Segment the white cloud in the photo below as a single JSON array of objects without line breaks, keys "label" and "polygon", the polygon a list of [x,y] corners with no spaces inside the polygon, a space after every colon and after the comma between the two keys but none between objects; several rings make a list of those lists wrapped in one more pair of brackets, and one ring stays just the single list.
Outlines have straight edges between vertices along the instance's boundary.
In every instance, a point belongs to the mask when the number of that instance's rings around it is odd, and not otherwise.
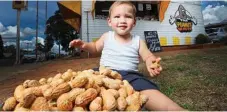
[{"label": "white cloud", "polygon": [[32,29],[28,27],[26,27],[23,31],[24,34],[27,35],[31,35],[36,33],[36,30]]},{"label": "white cloud", "polygon": [[1,22],[0,23],[0,32],[2,32],[5,28]]},{"label": "white cloud", "polygon": [[[44,38],[40,37],[37,38],[37,43],[42,43],[40,44],[44,45]],[[33,44],[34,42],[34,47],[36,42],[36,37],[33,37],[31,41],[32,41]]]},{"label": "white cloud", "polygon": [[[16,37],[17,30],[17,26],[8,26],[5,31],[1,32],[2,37],[4,38],[11,37]],[[25,35],[21,32],[20,31],[20,36],[22,37]]]},{"label": "white cloud", "polygon": [[16,46],[16,42],[6,42],[5,41],[4,46],[8,46],[12,45]]},{"label": "white cloud", "polygon": [[212,5],[208,5],[202,12],[203,13],[204,23],[205,25],[211,23],[218,23],[222,21],[227,18],[227,13],[226,15],[227,9],[227,7],[223,6],[225,5],[217,6],[213,7]]},{"label": "white cloud", "polygon": [[[53,52],[57,54],[59,53],[59,44],[58,46],[55,42],[54,45],[51,50]],[[60,46],[60,53],[63,54],[67,54],[65,51],[61,50],[62,48],[61,44]]]},{"label": "white cloud", "polygon": [[[23,49],[28,50],[26,49],[33,50],[35,49],[36,37],[34,37],[30,40],[24,40],[20,41],[20,48]],[[55,42],[54,45],[51,50],[53,52],[58,54],[59,52],[59,44],[58,46]],[[5,42],[4,45],[5,46],[13,45],[16,46],[16,43],[14,42]],[[38,43],[42,43],[40,44],[44,45],[44,38],[40,37],[38,37]],[[62,50],[61,51],[62,47],[60,44],[60,53],[62,54],[66,54],[66,52]]]},{"label": "white cloud", "polygon": [[[0,34],[1,34],[3,38],[16,38],[17,30],[17,26],[10,26],[4,27],[2,23],[0,21]],[[23,38],[28,37],[26,36],[31,36],[35,34],[35,30],[31,28],[27,27],[23,29],[22,27],[20,30],[20,37]]]},{"label": "white cloud", "polygon": [[33,50],[35,48],[33,43],[31,42],[33,41],[26,40],[22,40],[24,41],[20,41],[20,48],[22,49],[26,49]]}]

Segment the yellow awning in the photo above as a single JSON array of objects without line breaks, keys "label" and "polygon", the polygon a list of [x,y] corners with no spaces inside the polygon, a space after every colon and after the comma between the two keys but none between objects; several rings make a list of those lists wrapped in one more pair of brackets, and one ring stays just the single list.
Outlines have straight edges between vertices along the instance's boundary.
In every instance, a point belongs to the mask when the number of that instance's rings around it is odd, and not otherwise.
[{"label": "yellow awning", "polygon": [[59,9],[63,16],[65,22],[72,26],[75,30],[79,32],[81,23],[81,1],[61,1],[57,2]]},{"label": "yellow awning", "polygon": [[162,22],[164,19],[165,13],[168,7],[170,1],[161,1],[160,4],[159,17],[160,22]]},{"label": "yellow awning", "polygon": [[94,18],[95,10],[95,6],[96,0],[92,0],[92,7],[91,12],[93,20]]}]

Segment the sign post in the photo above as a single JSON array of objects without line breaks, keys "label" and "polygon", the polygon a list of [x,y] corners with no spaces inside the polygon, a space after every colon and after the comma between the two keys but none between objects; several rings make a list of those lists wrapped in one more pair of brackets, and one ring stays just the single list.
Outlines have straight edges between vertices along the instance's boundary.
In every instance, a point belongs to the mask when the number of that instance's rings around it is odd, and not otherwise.
[{"label": "sign post", "polygon": [[158,35],[157,31],[144,31],[145,38],[148,49],[153,52],[158,52],[162,51],[160,43],[158,36]]},{"label": "sign post", "polygon": [[20,64],[20,14],[22,9],[25,9],[26,11],[28,1],[13,1],[12,4],[12,8],[17,10],[17,31],[16,46],[16,59],[15,64]]},{"label": "sign post", "polygon": [[21,11],[19,8],[17,11],[17,32],[16,45],[16,60],[15,64],[20,64],[20,15]]}]

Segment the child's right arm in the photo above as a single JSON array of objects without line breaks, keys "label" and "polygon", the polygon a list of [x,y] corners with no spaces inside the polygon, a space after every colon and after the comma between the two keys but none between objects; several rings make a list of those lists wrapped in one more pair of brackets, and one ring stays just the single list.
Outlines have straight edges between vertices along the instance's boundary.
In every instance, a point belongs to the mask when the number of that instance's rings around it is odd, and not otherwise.
[{"label": "child's right arm", "polygon": [[107,37],[108,33],[104,33],[96,42],[88,42],[90,43],[86,42],[83,42],[83,41],[79,39],[75,39],[70,42],[69,45],[71,47],[78,47],[82,49],[91,53],[101,53],[102,50],[104,45],[104,39]]}]

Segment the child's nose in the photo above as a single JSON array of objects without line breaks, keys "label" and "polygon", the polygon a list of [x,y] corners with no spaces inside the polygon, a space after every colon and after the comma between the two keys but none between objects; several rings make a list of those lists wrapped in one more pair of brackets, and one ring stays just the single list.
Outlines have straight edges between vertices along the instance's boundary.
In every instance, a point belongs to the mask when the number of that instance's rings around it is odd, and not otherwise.
[{"label": "child's nose", "polygon": [[123,17],[120,18],[120,23],[125,23],[126,21],[127,20]]}]

